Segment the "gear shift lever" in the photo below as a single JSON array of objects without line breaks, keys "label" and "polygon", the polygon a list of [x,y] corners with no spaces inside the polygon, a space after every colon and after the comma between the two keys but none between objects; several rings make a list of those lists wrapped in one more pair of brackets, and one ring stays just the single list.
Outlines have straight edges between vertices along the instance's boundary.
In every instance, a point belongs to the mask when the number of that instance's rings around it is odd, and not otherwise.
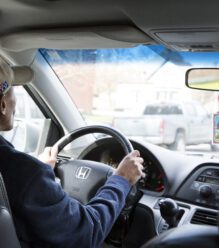
[{"label": "gear shift lever", "polygon": [[159,202],[160,212],[162,217],[166,222],[169,226],[169,228],[175,227],[177,226],[179,221],[182,216],[182,215],[184,212],[184,210],[180,210],[176,202],[173,200],[169,198],[165,198],[167,199],[161,199]]}]

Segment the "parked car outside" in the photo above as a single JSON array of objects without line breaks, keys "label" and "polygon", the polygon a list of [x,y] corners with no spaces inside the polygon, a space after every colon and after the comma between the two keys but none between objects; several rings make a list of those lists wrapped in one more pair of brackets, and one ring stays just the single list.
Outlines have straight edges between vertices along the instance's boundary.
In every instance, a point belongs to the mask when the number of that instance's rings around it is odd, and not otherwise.
[{"label": "parked car outside", "polygon": [[204,143],[212,144],[212,117],[200,103],[201,102],[194,101],[192,102],[183,102],[179,103],[175,102],[169,102],[151,103],[146,105],[141,116],[127,117],[129,116],[121,117],[114,117],[112,126],[122,131],[130,138],[135,138],[139,140],[146,141],[159,145],[166,146],[173,150],[185,151],[186,145],[192,145]]}]

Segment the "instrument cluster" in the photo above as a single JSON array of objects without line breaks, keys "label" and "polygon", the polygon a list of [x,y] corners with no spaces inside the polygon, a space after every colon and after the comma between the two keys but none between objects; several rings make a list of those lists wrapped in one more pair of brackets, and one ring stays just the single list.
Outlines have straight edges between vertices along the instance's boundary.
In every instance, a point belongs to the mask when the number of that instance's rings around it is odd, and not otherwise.
[{"label": "instrument cluster", "polygon": [[[153,155],[147,150],[142,146],[136,143],[133,143],[134,149],[138,149],[140,152],[142,158],[143,156],[144,162],[144,166],[145,178],[143,178],[139,180],[138,185],[139,189],[152,191],[155,192],[163,192],[165,186],[164,185],[164,175],[161,169],[161,166],[159,166],[159,163]],[[112,167],[116,169],[121,161],[125,155],[122,149],[119,144],[115,143],[114,143],[110,145],[108,144],[101,144],[101,145],[94,148],[89,151],[84,158],[85,159],[93,160],[107,164]]]}]

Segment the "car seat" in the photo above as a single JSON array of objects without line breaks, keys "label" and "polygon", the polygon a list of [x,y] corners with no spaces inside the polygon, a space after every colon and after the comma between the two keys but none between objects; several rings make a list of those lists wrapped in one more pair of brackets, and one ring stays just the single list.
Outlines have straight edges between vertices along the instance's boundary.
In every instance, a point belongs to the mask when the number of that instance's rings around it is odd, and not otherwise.
[{"label": "car seat", "polygon": [[5,248],[19,248],[21,247],[18,240],[14,225],[11,211],[7,195],[5,187],[1,173],[0,174],[0,247]]}]

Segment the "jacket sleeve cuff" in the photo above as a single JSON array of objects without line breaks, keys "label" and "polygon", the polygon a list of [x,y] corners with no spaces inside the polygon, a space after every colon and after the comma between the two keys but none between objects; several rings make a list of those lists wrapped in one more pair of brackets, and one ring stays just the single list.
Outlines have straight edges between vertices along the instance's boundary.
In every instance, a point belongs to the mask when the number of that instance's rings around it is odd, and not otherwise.
[{"label": "jacket sleeve cuff", "polygon": [[123,192],[127,195],[129,192],[131,188],[131,184],[123,177],[118,175],[113,175],[109,177],[106,183],[107,185],[111,185],[112,186],[117,187],[123,190]]}]

